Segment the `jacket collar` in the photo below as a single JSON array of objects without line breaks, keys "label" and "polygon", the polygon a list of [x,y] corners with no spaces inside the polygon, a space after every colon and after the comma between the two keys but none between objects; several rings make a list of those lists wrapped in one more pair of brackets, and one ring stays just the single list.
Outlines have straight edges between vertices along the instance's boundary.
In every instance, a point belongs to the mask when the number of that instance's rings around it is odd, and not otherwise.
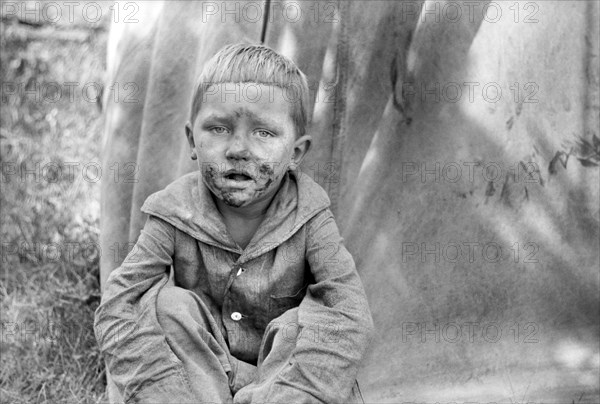
[{"label": "jacket collar", "polygon": [[278,246],[294,234],[298,229],[319,212],[329,207],[330,201],[325,191],[307,175],[300,172],[288,172],[282,181],[280,188],[274,197],[267,211],[265,218],[245,250],[241,249],[233,240],[230,235],[208,189],[204,184],[199,170],[179,178],[164,189],[149,196],[141,208],[142,212],[159,217],[175,227],[200,241],[241,255],[238,261],[244,262],[254,258]]}]

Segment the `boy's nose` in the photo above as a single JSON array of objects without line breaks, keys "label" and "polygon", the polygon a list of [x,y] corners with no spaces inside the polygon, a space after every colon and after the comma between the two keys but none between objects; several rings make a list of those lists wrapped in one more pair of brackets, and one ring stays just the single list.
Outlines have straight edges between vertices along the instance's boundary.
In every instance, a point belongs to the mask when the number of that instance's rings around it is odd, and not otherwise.
[{"label": "boy's nose", "polygon": [[241,136],[236,134],[232,138],[226,150],[225,155],[226,158],[231,159],[240,160],[247,159],[251,156],[247,146],[245,139]]}]

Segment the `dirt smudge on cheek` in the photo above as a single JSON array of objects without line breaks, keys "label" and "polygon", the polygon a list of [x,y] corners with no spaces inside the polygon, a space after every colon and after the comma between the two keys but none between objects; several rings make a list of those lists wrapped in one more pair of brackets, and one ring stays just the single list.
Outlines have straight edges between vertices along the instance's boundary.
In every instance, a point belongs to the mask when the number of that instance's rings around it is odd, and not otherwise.
[{"label": "dirt smudge on cheek", "polygon": [[217,181],[216,179],[217,173],[217,172],[216,168],[211,165],[208,165],[203,171],[203,176],[206,182],[208,182],[211,186],[215,186]]},{"label": "dirt smudge on cheek", "polygon": [[217,185],[218,181],[217,179],[218,173],[217,168],[210,164],[202,168],[204,169],[202,171],[203,180],[205,184],[214,195],[221,199],[222,199],[222,192]]},{"label": "dirt smudge on cheek", "polygon": [[267,163],[263,163],[258,166],[259,172],[259,181],[257,181],[257,187],[254,193],[256,198],[263,193],[269,188],[274,181],[275,174],[274,169],[271,165]]},{"label": "dirt smudge on cheek", "polygon": [[270,177],[272,177],[274,173],[274,169],[268,164],[261,164],[259,167],[259,171],[261,176]]},{"label": "dirt smudge on cheek", "polygon": [[269,188],[272,183],[273,183],[273,179],[272,178],[268,178],[264,184],[256,189],[255,192],[257,196],[261,194],[264,191]]}]

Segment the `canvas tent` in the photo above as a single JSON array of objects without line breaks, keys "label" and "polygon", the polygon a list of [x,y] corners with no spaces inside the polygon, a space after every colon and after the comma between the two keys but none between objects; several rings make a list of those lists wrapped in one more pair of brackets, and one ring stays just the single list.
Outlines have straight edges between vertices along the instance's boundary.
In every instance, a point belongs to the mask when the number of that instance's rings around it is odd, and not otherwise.
[{"label": "canvas tent", "polygon": [[102,190],[101,244],[104,252],[116,244],[120,257],[102,255],[102,281],[121,261],[145,222],[139,208],[147,196],[193,168],[184,134],[195,79],[207,59],[226,42],[259,42],[267,9],[265,43],[292,58],[309,77],[314,104],[311,129],[314,145],[303,168],[329,192],[337,220],[367,289],[378,332],[359,379],[366,402],[447,402],[476,400],[480,402],[570,402],[584,396],[590,403],[598,398],[599,270],[599,197],[598,142],[599,114],[598,2],[572,1],[526,2],[429,2],[371,1],[310,1],[258,2],[140,2],[135,24],[113,23],[109,42],[107,83],[130,83],[131,103],[105,93],[106,120],[103,165],[134,163],[135,181],[103,181]]}]

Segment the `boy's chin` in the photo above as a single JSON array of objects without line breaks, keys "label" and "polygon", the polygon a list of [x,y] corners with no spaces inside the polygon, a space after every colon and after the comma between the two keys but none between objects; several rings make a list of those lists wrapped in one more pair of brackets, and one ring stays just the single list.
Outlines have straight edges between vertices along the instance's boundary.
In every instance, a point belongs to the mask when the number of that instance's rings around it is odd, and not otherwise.
[{"label": "boy's chin", "polygon": [[216,197],[231,207],[238,208],[246,206],[253,202],[252,198],[249,197],[241,192],[237,191],[238,192],[222,192]]},{"label": "boy's chin", "polygon": [[238,208],[244,207],[252,204],[260,199],[258,195],[250,190],[246,189],[242,190],[238,189],[234,190],[228,190],[218,189],[213,191],[213,195],[224,203],[231,207]]}]

